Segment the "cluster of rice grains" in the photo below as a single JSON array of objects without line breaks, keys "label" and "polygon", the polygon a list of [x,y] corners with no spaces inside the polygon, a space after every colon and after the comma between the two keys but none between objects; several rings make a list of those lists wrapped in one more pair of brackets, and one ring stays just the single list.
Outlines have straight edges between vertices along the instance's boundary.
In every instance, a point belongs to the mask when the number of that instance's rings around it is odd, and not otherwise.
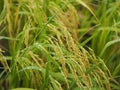
[{"label": "cluster of rice grains", "polygon": [[[16,4],[5,0],[5,7],[3,15],[7,15],[1,19],[0,24],[0,28],[2,24],[4,18],[4,23],[5,31],[8,35],[7,37],[10,56],[11,65],[6,67],[10,71],[7,76],[9,84],[9,88],[25,87],[32,88],[40,90],[110,90],[110,85],[109,81],[110,75],[109,71],[104,63],[101,59],[96,57],[93,51],[89,48],[85,48],[81,46],[79,40],[78,29],[80,28],[79,15],[75,5],[80,5],[87,9],[94,15],[92,11],[84,2],[77,0],[74,1],[70,0],[21,0]],[[1,63],[4,58],[8,56],[1,56],[3,54],[0,54],[0,61]],[[2,38],[6,40],[6,36]],[[0,33],[2,36],[2,31]],[[4,33],[4,27],[3,30]]]}]

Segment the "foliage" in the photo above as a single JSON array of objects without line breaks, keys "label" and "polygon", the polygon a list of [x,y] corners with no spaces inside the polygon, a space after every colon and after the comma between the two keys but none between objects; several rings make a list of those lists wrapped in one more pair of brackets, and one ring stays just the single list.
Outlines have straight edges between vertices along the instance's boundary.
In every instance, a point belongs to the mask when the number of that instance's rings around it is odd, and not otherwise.
[{"label": "foliage", "polygon": [[119,58],[120,54],[119,45],[120,41],[119,36],[119,22],[120,18],[119,5],[119,1],[114,2],[112,1],[99,1],[87,0],[83,1],[79,0],[18,0],[4,0],[3,4],[0,3],[1,8],[0,9],[0,49],[1,47],[0,56],[1,69],[0,78],[0,90],[7,90],[11,89],[16,90],[28,89],[47,90],[89,90],[98,90],[96,89],[104,90],[119,89],[119,83],[120,65]]}]

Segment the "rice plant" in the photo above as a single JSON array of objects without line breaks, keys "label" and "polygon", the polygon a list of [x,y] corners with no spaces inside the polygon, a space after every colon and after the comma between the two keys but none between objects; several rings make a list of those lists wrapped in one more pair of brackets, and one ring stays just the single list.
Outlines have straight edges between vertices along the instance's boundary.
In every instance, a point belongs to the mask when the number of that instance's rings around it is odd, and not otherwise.
[{"label": "rice plant", "polygon": [[[97,18],[98,17],[99,22],[96,22],[96,19],[88,12],[84,11],[82,12],[87,14],[84,17],[83,21],[81,21],[81,29],[79,29],[79,34],[82,35],[79,40],[82,41],[83,41],[82,44],[83,46],[86,45],[90,46],[95,52],[96,55],[102,58],[109,69],[111,73],[113,78],[117,80],[118,81],[113,83],[116,83],[116,86],[113,85],[114,88],[119,89],[120,87],[118,87],[120,84],[120,66],[119,57],[120,52],[119,47],[120,41],[119,36],[120,38],[119,31],[119,26],[120,16],[119,12],[120,8],[119,1],[115,1],[109,0],[92,2],[92,0],[88,2],[87,1],[88,6],[89,4],[94,11]],[[85,24],[86,23],[88,24]]]},{"label": "rice plant", "polygon": [[[106,31],[103,30],[104,20],[107,22],[114,16],[109,14],[112,9],[107,10],[106,4],[102,6],[98,4],[92,8],[91,4],[95,4],[90,0],[86,1],[74,0],[5,0],[1,0],[0,5],[1,6],[0,11],[0,49],[1,47],[0,54],[1,71],[0,76],[0,89],[3,90],[47,90],[111,90],[111,88],[118,88],[113,77],[114,76],[118,75],[119,70],[119,66],[116,61],[117,66],[115,72],[111,73],[114,68],[110,69],[108,65],[112,64],[110,59],[112,59],[112,53],[116,52],[116,50],[110,53],[110,56],[106,56],[107,52],[112,51],[107,48],[113,48],[113,45],[117,50],[119,42],[119,39],[115,39],[111,41],[112,36],[115,35],[119,38],[119,31],[116,25],[119,25],[119,21],[114,20],[114,26],[111,27],[106,25]],[[101,13],[101,8],[105,8],[103,14],[106,10],[106,14],[105,14],[99,18],[98,17]],[[118,13],[120,13],[114,9],[113,9],[112,13]],[[109,15],[108,21],[103,19]],[[115,3],[117,6],[114,8],[119,8],[119,4]],[[89,37],[84,35],[93,33]],[[112,30],[112,27],[116,27],[116,30]],[[89,41],[91,41],[91,45],[87,45]],[[97,39],[98,34],[102,37]],[[110,80],[114,81],[112,84]],[[98,44],[97,40],[100,40]],[[119,14],[117,19],[119,18]]]}]

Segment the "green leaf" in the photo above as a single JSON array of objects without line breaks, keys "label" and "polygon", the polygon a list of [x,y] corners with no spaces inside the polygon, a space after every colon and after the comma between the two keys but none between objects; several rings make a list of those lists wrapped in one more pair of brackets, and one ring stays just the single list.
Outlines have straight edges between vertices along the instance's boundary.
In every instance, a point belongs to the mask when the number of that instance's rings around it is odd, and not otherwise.
[{"label": "green leaf", "polygon": [[120,42],[120,39],[116,39],[118,40],[114,40],[107,43],[104,47],[100,55],[100,57],[103,55],[107,48],[111,46],[112,45],[116,44],[116,43]]},{"label": "green leaf", "polygon": [[97,21],[99,21],[95,14],[87,4],[81,0],[76,0],[76,1],[89,10],[94,17],[95,17]]},{"label": "green leaf", "polygon": [[11,40],[17,40],[19,39],[13,38],[2,36],[0,36],[0,40],[4,39]]}]

